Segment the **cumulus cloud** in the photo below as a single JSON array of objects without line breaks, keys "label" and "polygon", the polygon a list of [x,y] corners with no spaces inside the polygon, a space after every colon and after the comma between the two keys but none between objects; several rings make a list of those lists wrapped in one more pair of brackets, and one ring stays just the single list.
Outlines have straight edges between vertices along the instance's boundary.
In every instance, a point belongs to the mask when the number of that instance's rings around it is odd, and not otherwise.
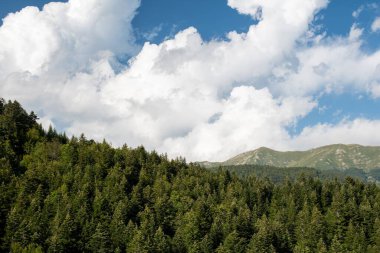
[{"label": "cumulus cloud", "polygon": [[[116,145],[126,144],[133,146],[142,144],[173,156],[180,155],[192,160],[222,160],[240,152],[263,146],[280,149],[304,147],[307,139],[318,139],[314,136],[333,132],[334,126],[316,126],[305,129],[299,137],[291,137],[287,130],[318,105],[316,95],[326,92],[343,92],[349,89],[355,89],[379,98],[380,68],[380,51],[369,54],[362,52],[361,28],[354,24],[346,37],[329,38],[313,29],[312,24],[316,13],[327,6],[327,0],[229,0],[227,4],[242,14],[249,15],[257,21],[246,33],[229,32],[227,40],[205,42],[193,26],[158,44],[145,43],[140,49],[134,42],[133,28],[131,22],[140,3],[138,0],[71,0],[66,3],[49,3],[41,12],[37,8],[29,7],[8,16],[0,30],[0,93],[7,98],[17,99],[38,113],[46,124],[52,122],[69,134],[79,134],[83,132],[91,138],[101,139],[106,138]],[[118,61],[131,57],[127,64]]]},{"label": "cumulus cloud", "polygon": [[263,146],[268,146],[272,148],[281,149],[285,149],[285,143],[289,142],[290,137],[285,127],[291,125],[296,122],[297,118],[304,116],[314,108],[315,103],[306,98],[298,98],[274,99],[269,90],[265,88],[260,90],[255,89],[254,87],[241,86],[233,89],[229,98],[224,100],[222,103],[220,112],[214,120],[210,122],[204,122],[195,126],[190,133],[183,137],[165,139],[163,150],[167,150],[170,154],[179,155],[186,153],[189,160],[196,160],[202,158],[211,161],[223,160],[231,156],[231,154],[236,154]]},{"label": "cumulus cloud", "polygon": [[345,120],[336,125],[328,124],[319,124],[315,126],[305,128],[300,135],[295,138],[292,142],[293,147],[296,149],[305,149],[317,147],[334,143],[347,144],[354,144],[373,145],[375,146],[380,144],[380,135],[376,134],[380,126],[380,120],[359,119],[361,118],[350,121]]},{"label": "cumulus cloud", "polygon": [[116,54],[130,54],[136,50],[132,31],[131,22],[139,5],[139,0],[114,0],[108,1],[86,0],[71,0],[67,3],[48,3],[41,12],[37,7],[27,7],[16,13],[10,14],[3,20],[3,24],[0,29],[0,73],[3,77],[16,72],[28,72],[33,75],[41,75],[47,72],[58,71],[70,71],[75,72],[82,69],[89,60],[95,57],[102,51],[110,51]]},{"label": "cumulus cloud", "polygon": [[373,22],[371,26],[372,31],[375,32],[379,31],[380,29],[380,17],[377,17]]}]

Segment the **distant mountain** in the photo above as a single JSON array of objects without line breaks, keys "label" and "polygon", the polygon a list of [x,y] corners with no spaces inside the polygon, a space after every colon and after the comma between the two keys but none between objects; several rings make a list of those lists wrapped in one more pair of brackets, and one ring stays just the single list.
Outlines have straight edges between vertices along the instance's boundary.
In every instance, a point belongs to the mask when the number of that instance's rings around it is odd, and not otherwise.
[{"label": "distant mountain", "polygon": [[243,153],[221,163],[215,163],[205,162],[201,163],[204,167],[208,167],[242,165],[268,165],[278,167],[309,167],[321,170],[328,170],[332,169],[345,170],[355,168],[363,170],[367,172],[371,170],[378,169],[380,168],[380,147],[365,146],[357,145],[350,145],[337,144],[333,145],[325,146],[305,151],[292,151],[282,152],[263,147],[255,150]]}]

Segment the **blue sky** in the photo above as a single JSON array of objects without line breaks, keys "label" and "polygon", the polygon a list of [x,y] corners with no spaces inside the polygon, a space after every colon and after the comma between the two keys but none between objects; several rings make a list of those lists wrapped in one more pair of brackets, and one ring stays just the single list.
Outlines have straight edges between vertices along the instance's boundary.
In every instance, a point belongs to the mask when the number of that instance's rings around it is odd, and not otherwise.
[{"label": "blue sky", "polygon": [[230,31],[235,30],[242,32],[246,31],[252,23],[252,19],[248,16],[239,15],[236,11],[230,8],[226,5],[226,1],[222,0],[197,0],[193,1],[187,0],[182,1],[174,0],[168,0],[160,1],[148,0],[142,2],[139,12],[133,23],[138,30],[148,33],[158,27],[162,28],[157,37],[152,41],[156,43],[160,42],[166,37],[171,35],[190,26],[196,27],[205,40],[209,40],[215,38],[223,38],[226,33]]},{"label": "blue sky", "polygon": [[[138,14],[134,19],[132,23],[135,29],[136,37],[138,43],[142,44],[147,41],[154,43],[160,43],[165,39],[172,36],[179,31],[191,26],[196,27],[204,40],[219,39],[224,39],[226,34],[233,30],[240,32],[245,32],[253,22],[252,18],[247,15],[241,15],[235,10],[226,5],[226,0],[142,0],[141,4],[138,10]],[[331,0],[327,8],[321,11],[318,15],[319,20],[315,23],[322,25],[325,32],[330,36],[343,36],[348,34],[353,23],[356,23],[369,30],[374,18],[380,14],[380,4],[372,0]],[[42,8],[46,3],[53,2],[46,0],[4,0],[0,2],[0,17],[3,18],[9,13],[16,12],[27,6],[35,6]],[[373,50],[380,47],[380,35],[368,32],[364,34],[365,40],[364,46],[368,50]],[[353,12],[362,9],[358,18],[353,17]]]},{"label": "blue sky", "polygon": [[[34,0],[30,1],[24,0],[14,0],[10,1],[6,0],[0,2],[0,14],[2,18],[6,16],[9,13],[13,13],[18,11],[27,6],[36,6],[40,8],[41,8],[47,3],[51,2],[53,1],[39,0]],[[60,2],[65,2],[63,1],[62,1]]]},{"label": "blue sky", "polygon": [[[301,0],[277,1],[281,8],[298,8],[291,15],[276,12],[270,5],[257,0],[169,0],[112,0],[108,2],[83,0],[62,1],[64,6],[70,6],[72,11],[79,14],[79,20],[62,22],[66,9],[42,11],[42,7],[51,1],[37,0],[2,0],[0,4],[1,18],[31,5],[40,7],[40,14],[23,12],[0,29],[0,47],[0,61],[5,58],[10,65],[0,69],[0,80],[4,83],[0,91],[10,98],[20,100],[28,108],[38,112],[44,124],[51,124],[60,130],[73,134],[84,132],[94,139],[109,138],[116,146],[126,142],[132,145],[143,145],[176,155],[184,154],[193,159],[223,159],[242,151],[260,146],[267,146],[279,149],[303,149],[330,143],[319,139],[331,138],[330,142],[356,143],[367,145],[380,145],[380,135],[373,139],[359,134],[359,129],[372,129],[380,122],[380,29],[374,29],[375,19],[380,16],[380,4],[376,1],[350,0],[332,0],[326,6],[326,0],[310,0],[316,5],[311,9]],[[266,24],[273,16],[285,14],[282,18],[291,22],[298,21],[293,28],[279,22],[277,31]],[[207,134],[221,138],[203,143],[197,136]],[[96,117],[90,109],[97,99],[102,99],[97,108],[101,113]],[[73,96],[69,103],[79,105],[74,109],[57,101],[66,101],[67,96]],[[227,152],[218,156],[220,148],[229,144],[236,141]],[[260,19],[255,19],[255,11],[262,8],[265,15]],[[247,126],[237,125],[233,121],[240,121],[242,117],[247,118]],[[235,107],[241,106],[241,115],[230,116]],[[22,93],[27,87],[33,87],[40,93]],[[239,139],[234,131],[247,132],[246,138]],[[80,17],[85,17],[84,23],[77,28],[69,22],[81,22]],[[337,136],[337,129],[354,137]],[[269,110],[257,111],[264,103]],[[146,126],[138,131],[134,130],[138,124]],[[296,14],[303,13],[309,18],[305,20]],[[122,129],[130,129],[130,134],[123,135]],[[110,116],[116,110],[123,116]],[[270,129],[265,129],[264,124],[275,125]],[[28,72],[32,77],[18,77]],[[88,14],[92,7],[99,12]],[[251,137],[256,140],[251,143],[245,140]],[[107,133],[109,127],[116,133]],[[120,61],[126,57],[132,61]]]},{"label": "blue sky", "polygon": [[[160,42],[168,36],[172,35],[177,32],[190,26],[196,27],[202,35],[204,39],[209,40],[213,38],[223,38],[226,33],[232,30],[243,32],[252,24],[252,20],[249,16],[239,15],[236,10],[232,9],[226,5],[226,0],[143,0],[138,10],[138,14],[133,21],[136,32],[148,34],[160,27],[158,35],[150,40],[156,43]],[[348,33],[352,24],[356,22],[365,27],[369,28],[374,17],[380,14],[380,8],[372,7],[378,1],[356,0],[332,0],[327,8],[318,15],[322,17],[321,23],[329,35],[343,35]],[[41,8],[47,3],[53,1],[41,0],[4,0],[0,2],[0,15],[3,19],[8,13],[16,12],[27,6],[37,6]],[[371,36],[370,47],[377,47],[380,41],[379,36]],[[363,11],[358,19],[353,17],[353,12],[361,7],[363,7]],[[139,42],[143,42],[147,38],[140,38]]]}]

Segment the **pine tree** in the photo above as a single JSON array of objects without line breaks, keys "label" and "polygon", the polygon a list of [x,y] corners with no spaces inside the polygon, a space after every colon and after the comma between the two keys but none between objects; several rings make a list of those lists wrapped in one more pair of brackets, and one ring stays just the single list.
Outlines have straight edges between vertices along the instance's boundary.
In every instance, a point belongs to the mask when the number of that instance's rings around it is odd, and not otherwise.
[{"label": "pine tree", "polygon": [[326,253],[328,252],[325,244],[323,240],[321,239],[323,238],[319,239],[318,244],[317,242],[316,253]]},{"label": "pine tree", "polygon": [[332,242],[330,246],[329,252],[334,253],[344,253],[346,252],[342,244],[339,239],[339,236],[336,234],[333,238]]},{"label": "pine tree", "polygon": [[138,229],[134,235],[132,240],[131,241],[128,245],[127,250],[127,252],[138,252],[145,253],[152,252],[153,250],[153,245],[152,241],[148,241],[146,237],[142,231]]},{"label": "pine tree", "polygon": [[50,246],[48,250],[50,252],[80,252],[80,247],[78,243],[79,235],[80,232],[78,228],[78,224],[74,220],[70,212],[67,212],[64,219],[62,223],[60,224],[59,216],[56,216],[55,221],[55,229],[53,226],[53,231],[52,235],[49,239]]},{"label": "pine tree", "polygon": [[274,233],[272,227],[268,218],[264,215],[261,219],[257,221],[256,227],[257,233],[254,234],[248,246],[248,252],[255,252],[259,253],[272,252],[276,252],[276,248],[275,250],[273,243],[275,238],[274,237]]},{"label": "pine tree", "polygon": [[247,241],[244,239],[240,237],[236,231],[233,231],[227,236],[221,245],[217,248],[216,252],[219,253],[241,253],[245,252],[246,244],[247,246]]},{"label": "pine tree", "polygon": [[113,252],[112,246],[111,237],[109,233],[108,227],[104,224],[100,222],[99,222],[94,233],[91,238],[89,244],[89,249],[93,251],[94,252],[104,253]]},{"label": "pine tree", "polygon": [[159,227],[156,232],[154,236],[154,252],[161,253],[171,252],[169,237],[165,235],[161,227]]},{"label": "pine tree", "polygon": [[380,252],[380,218],[376,218],[375,222],[373,226],[373,232],[370,237],[370,244],[368,251],[371,252]]},{"label": "pine tree", "polygon": [[315,240],[315,238],[311,238],[312,235],[311,232],[313,228],[310,226],[311,220],[311,218],[309,208],[310,208],[307,201],[306,200],[303,206],[303,209],[298,213],[296,221],[296,235],[297,241],[294,252],[310,252],[311,250],[310,245],[312,240]]},{"label": "pine tree", "polygon": [[365,242],[365,236],[363,232],[360,228],[354,226],[351,220],[347,229],[344,245],[347,252],[365,252],[366,247]]},{"label": "pine tree", "polygon": [[114,212],[110,225],[110,230],[112,242],[115,247],[121,249],[119,250],[125,249],[126,245],[125,246],[125,241],[127,230],[127,226],[125,225],[124,216],[125,218],[126,205],[123,201],[119,201],[119,202]]}]

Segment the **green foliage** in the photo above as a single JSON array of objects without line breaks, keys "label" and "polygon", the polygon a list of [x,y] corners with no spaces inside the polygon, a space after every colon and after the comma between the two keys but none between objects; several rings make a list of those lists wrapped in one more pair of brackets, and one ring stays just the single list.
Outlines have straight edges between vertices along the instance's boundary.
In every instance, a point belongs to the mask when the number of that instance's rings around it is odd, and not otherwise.
[{"label": "green foliage", "polygon": [[[269,167],[260,167],[256,176],[240,177],[225,170],[208,171],[194,164],[188,164],[182,159],[170,160],[153,152],[148,152],[142,146],[134,149],[128,147],[114,148],[104,141],[100,143],[81,137],[68,139],[51,128],[46,132],[36,123],[34,114],[27,114],[17,103],[0,101],[0,155],[0,252],[221,252],[380,252],[380,187],[351,178],[336,180],[313,174],[287,174],[282,171],[277,173]],[[270,181],[265,173],[273,173]]]},{"label": "green foliage", "polygon": [[231,165],[225,166],[208,168],[209,171],[217,172],[220,170],[224,171],[228,171],[242,178],[253,176],[261,178],[266,178],[270,179],[273,183],[281,183],[288,179],[293,181],[302,176],[305,177],[310,177],[322,180],[332,180],[337,179],[340,181],[344,181],[348,177],[349,177],[365,182],[380,181],[380,175],[379,170],[373,170],[366,172],[360,169],[355,169],[339,170],[337,169],[321,170],[305,167],[276,167],[264,165]]},{"label": "green foliage", "polygon": [[34,244],[29,244],[28,246],[24,247],[17,243],[12,243],[11,248],[11,252],[14,253],[43,253],[42,247]]}]

